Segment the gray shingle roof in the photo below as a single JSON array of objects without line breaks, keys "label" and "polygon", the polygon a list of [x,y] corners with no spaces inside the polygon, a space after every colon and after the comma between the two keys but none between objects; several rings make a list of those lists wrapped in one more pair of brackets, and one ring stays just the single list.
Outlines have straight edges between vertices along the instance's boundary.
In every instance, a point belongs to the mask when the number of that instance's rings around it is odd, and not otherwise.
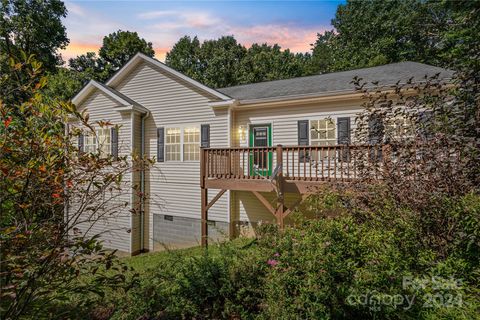
[{"label": "gray shingle roof", "polygon": [[387,86],[395,84],[399,81],[404,83],[413,77],[417,81],[423,80],[426,75],[433,76],[440,72],[440,78],[445,79],[450,79],[453,75],[454,71],[415,62],[401,62],[380,66],[318,75],[273,81],[216,89],[222,93],[238,100],[247,100],[302,96],[327,94],[337,92],[354,91],[354,86],[351,82],[355,76],[361,77],[365,81],[372,87],[371,81],[378,81],[380,86]]}]

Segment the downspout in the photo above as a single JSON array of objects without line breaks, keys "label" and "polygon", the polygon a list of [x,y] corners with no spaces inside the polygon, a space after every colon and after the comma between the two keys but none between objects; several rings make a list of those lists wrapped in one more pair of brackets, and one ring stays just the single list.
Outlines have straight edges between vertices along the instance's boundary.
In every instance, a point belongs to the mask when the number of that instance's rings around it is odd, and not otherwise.
[{"label": "downspout", "polygon": [[146,112],[141,118],[141,148],[142,166],[140,172],[140,190],[141,194],[140,203],[140,232],[141,242],[140,251],[143,252],[145,248],[144,243],[144,225],[145,217],[144,219],[145,211],[144,213],[145,203],[145,167],[144,163],[145,155],[145,119],[150,116],[150,112]]}]

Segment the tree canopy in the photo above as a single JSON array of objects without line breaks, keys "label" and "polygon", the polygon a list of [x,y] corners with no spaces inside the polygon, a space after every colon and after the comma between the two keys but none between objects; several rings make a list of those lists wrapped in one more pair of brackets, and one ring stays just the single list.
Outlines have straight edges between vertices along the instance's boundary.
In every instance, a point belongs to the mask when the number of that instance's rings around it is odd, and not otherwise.
[{"label": "tree canopy", "polygon": [[132,32],[119,30],[104,37],[102,46],[99,50],[98,55],[92,51],[69,60],[69,67],[77,72],[86,73],[88,77],[100,81],[104,81],[112,75],[137,53],[140,52],[152,57],[155,53],[152,47],[152,43],[147,41],[139,36],[137,32]]},{"label": "tree canopy", "polygon": [[254,44],[248,49],[243,45],[239,44],[233,36],[223,36],[217,39],[207,40],[202,43],[195,37],[183,36],[166,55],[166,64],[183,73],[211,87],[223,87],[256,82],[289,78],[303,75],[308,71],[309,55],[291,53],[288,49],[284,50],[277,44],[272,45],[264,44]]},{"label": "tree canopy", "polygon": [[313,48],[312,63],[316,72],[331,72],[379,65],[403,61],[415,61],[438,66],[451,67],[454,56],[464,56],[465,43],[472,40],[473,35],[463,26],[463,22],[478,4],[478,2],[401,0],[385,1],[380,0],[354,1],[348,0],[345,4],[339,5],[332,23],[334,29],[320,34]]},{"label": "tree canopy", "polygon": [[20,57],[20,50],[29,55],[34,54],[37,60],[42,63],[44,69],[50,71],[54,70],[62,61],[60,56],[57,52],[58,49],[64,49],[69,42],[66,34],[66,30],[62,23],[61,19],[66,17],[67,11],[63,2],[59,0],[47,0],[43,1],[31,0],[2,0],[0,3],[0,52],[17,57]]}]

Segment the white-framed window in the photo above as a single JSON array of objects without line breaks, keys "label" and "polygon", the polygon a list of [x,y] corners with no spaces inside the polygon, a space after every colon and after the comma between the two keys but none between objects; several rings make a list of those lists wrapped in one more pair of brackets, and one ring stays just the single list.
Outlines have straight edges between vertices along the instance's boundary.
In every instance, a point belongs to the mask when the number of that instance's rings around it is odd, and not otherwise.
[{"label": "white-framed window", "polygon": [[84,135],[84,152],[89,153],[95,153],[99,151],[101,155],[107,155],[111,154],[111,132],[110,128],[102,128],[96,130],[96,135],[91,132]]},{"label": "white-framed window", "polygon": [[98,141],[98,148],[100,152],[100,154],[104,155],[108,155],[111,154],[111,129],[109,128],[102,128],[97,130],[96,130]]},{"label": "white-framed window", "polygon": [[412,137],[415,135],[415,128],[414,124],[412,120],[405,117],[400,116],[395,118],[391,119],[385,123],[385,131],[386,135],[392,138],[397,139]]},{"label": "white-framed window", "polygon": [[181,161],[181,129],[177,127],[175,128],[166,128],[165,141],[165,156],[166,161]]},{"label": "white-framed window", "polygon": [[[337,144],[337,134],[336,125],[333,119],[329,118],[310,120],[310,144],[313,146],[332,146]],[[325,149],[318,152],[313,152],[312,157],[315,160],[321,160],[328,157],[335,158],[335,149],[329,151]]]},{"label": "white-framed window", "polygon": [[97,150],[97,137],[91,132],[90,132],[84,135],[84,152],[87,153],[95,153]]},{"label": "white-framed window", "polygon": [[200,157],[200,131],[199,127],[185,127],[183,130],[183,161],[198,161]]}]

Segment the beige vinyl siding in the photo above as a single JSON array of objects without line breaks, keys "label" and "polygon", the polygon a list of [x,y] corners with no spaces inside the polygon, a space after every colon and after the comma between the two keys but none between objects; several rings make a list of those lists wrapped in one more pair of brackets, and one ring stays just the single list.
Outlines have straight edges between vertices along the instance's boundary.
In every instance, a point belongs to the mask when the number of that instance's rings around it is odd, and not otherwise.
[{"label": "beige vinyl siding", "polygon": [[[321,103],[298,105],[279,107],[258,107],[250,109],[236,110],[233,115],[234,125],[232,129],[233,143],[234,146],[248,146],[248,128],[247,131],[247,140],[244,144],[239,141],[239,126],[248,126],[254,124],[271,124],[272,128],[272,146],[279,144],[286,145],[298,145],[298,120],[313,120],[326,118],[330,117],[336,123],[336,117],[351,117],[351,129],[354,130],[355,124],[355,117],[357,113],[361,112],[361,101],[348,102],[342,101],[331,103]],[[232,215],[236,220],[256,222],[259,221],[273,219],[273,217],[263,205],[258,201],[254,195],[249,192],[232,192]],[[276,161],[275,154],[274,153],[272,163],[274,168]],[[273,201],[274,195],[268,195]],[[295,195],[288,195],[289,198]]]},{"label": "beige vinyl siding", "polygon": [[[109,207],[118,207],[115,213],[110,215],[106,216],[91,227],[89,234],[101,234],[101,238],[106,248],[115,249],[125,252],[131,252],[131,219],[130,206],[125,207],[122,205],[126,202],[131,203],[131,187],[130,183],[131,179],[130,175],[125,175],[123,181],[124,187],[121,193],[116,195],[114,202],[110,203]],[[119,132],[119,156],[129,155],[131,150],[131,121],[130,112],[119,112],[114,109],[118,107],[118,103],[103,93],[97,90],[92,93],[81,105],[77,106],[80,111],[87,109],[89,116],[89,122],[95,125],[95,121],[104,120],[109,121],[115,125],[120,125]],[[91,225],[86,225],[80,230],[84,231],[88,229]]]},{"label": "beige vinyl siding", "polygon": [[[176,78],[153,65],[146,62],[142,62],[114,88],[148,109],[151,113],[145,122],[145,150],[148,157],[157,157],[157,127],[183,127],[193,125],[200,127],[201,124],[210,124],[210,141],[211,147],[228,147],[228,109],[214,110],[207,103],[215,98],[207,96],[180,79]],[[200,212],[199,161],[168,162],[156,163],[146,174],[146,193],[149,198],[146,204],[146,212],[148,212],[149,227],[149,248],[153,248],[153,214],[162,214],[200,219]],[[228,221],[228,192],[209,211],[209,218],[218,221]],[[210,190],[211,198],[215,196],[216,190]],[[141,131],[135,134],[141,135]]]}]

